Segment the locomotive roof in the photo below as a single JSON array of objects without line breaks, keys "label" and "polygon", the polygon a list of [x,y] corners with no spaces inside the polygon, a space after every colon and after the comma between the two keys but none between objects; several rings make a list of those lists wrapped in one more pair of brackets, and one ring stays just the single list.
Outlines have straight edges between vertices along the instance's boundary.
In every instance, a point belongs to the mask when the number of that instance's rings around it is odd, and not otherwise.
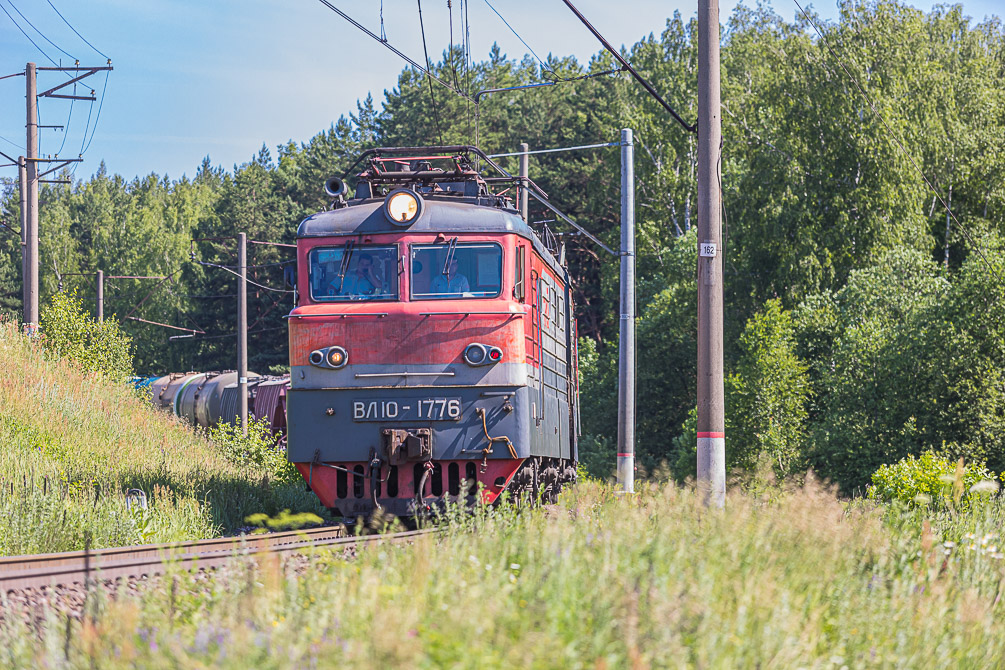
[{"label": "locomotive roof", "polygon": [[314,214],[306,218],[299,224],[297,238],[351,236],[365,234],[380,234],[441,233],[445,235],[455,235],[467,233],[486,234],[516,234],[531,241],[537,253],[543,257],[561,278],[565,272],[534,231],[522,218],[515,209],[475,204],[471,198],[445,200],[423,194],[424,203],[421,214],[414,223],[406,227],[393,224],[383,214],[384,198],[372,198],[350,202],[347,206]]}]

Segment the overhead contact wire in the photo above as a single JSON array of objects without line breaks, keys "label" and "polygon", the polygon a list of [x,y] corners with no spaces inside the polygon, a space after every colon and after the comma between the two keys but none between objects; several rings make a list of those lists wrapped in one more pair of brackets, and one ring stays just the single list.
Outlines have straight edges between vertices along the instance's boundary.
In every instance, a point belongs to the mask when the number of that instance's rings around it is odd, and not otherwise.
[{"label": "overhead contact wire", "polygon": [[112,60],[108,56],[96,48],[73,27],[51,2],[51,0],[47,0],[48,4],[70,29],[86,44],[97,53],[108,60]]},{"label": "overhead contact wire", "polygon": [[431,77],[434,80],[449,90],[462,97],[471,100],[468,95],[456,89],[449,84],[430,72],[391,44],[390,42],[383,40],[378,36],[327,0],[318,0],[324,5],[341,16],[345,20],[387,48],[412,66]]},{"label": "overhead contact wire", "polygon": [[444,145],[439,112],[434,94],[432,80],[431,70],[432,68],[428,54],[426,38],[424,30],[424,25],[421,6],[421,0],[417,0],[418,12],[425,62],[427,69],[426,73],[434,120],[436,125],[440,145]]},{"label": "overhead contact wire", "polygon": [[11,20],[18,29],[52,65],[58,67],[58,64],[34,41],[9,13],[2,3],[0,3],[0,8]]},{"label": "overhead contact wire", "polygon": [[533,49],[520,35],[493,5],[488,0],[484,0],[485,3],[517,38],[530,52],[539,62],[543,70],[549,72],[558,79],[558,76]]},{"label": "overhead contact wire", "polygon": [[8,4],[24,19],[27,24],[47,42],[63,54],[77,62],[78,59],[61,48],[53,42],[27,19],[21,11],[13,4],[12,0],[7,0]]},{"label": "overhead contact wire", "polygon": [[662,105],[685,130],[696,133],[698,129],[698,123],[688,125],[673,108],[659,95],[649,82],[640,75],[631,65],[601,34],[572,3],[570,0],[562,0],[584,25],[601,43],[610,54],[628,70],[632,75],[650,94],[655,99]]}]

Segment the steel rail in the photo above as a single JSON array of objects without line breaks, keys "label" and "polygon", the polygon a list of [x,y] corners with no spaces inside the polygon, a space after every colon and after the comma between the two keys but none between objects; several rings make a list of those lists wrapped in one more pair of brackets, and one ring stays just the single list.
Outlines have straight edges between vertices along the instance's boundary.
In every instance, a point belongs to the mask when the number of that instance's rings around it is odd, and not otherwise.
[{"label": "steel rail", "polygon": [[305,530],[209,539],[192,542],[134,546],[48,554],[0,557],[0,593],[29,588],[84,583],[91,579],[104,580],[155,575],[165,572],[172,565],[194,570],[219,567],[238,557],[295,552],[320,547],[353,547],[384,542],[402,542],[439,531],[431,529],[367,536],[346,536],[344,527],[326,527]]}]

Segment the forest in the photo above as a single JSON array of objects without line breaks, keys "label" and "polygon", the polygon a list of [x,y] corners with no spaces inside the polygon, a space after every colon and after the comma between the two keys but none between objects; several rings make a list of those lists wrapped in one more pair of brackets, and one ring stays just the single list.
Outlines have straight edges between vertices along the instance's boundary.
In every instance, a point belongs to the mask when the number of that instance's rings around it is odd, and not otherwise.
[{"label": "forest", "polygon": [[[725,335],[728,467],[741,471],[770,466],[780,478],[812,470],[848,494],[861,493],[878,466],[930,451],[1005,471],[1005,32],[999,18],[975,23],[958,4],[924,12],[889,0],[842,4],[839,21],[825,23],[811,13],[790,23],[766,5],[737,8],[723,29],[721,182],[724,205]],[[90,178],[42,187],[40,213],[43,301],[61,290],[74,291],[88,306],[94,303],[94,274],[164,276],[166,280],[109,279],[104,312],[133,337],[138,373],[234,368],[236,281],[226,269],[236,263],[236,232],[254,241],[292,243],[299,220],[327,205],[322,181],[343,172],[366,147],[476,143],[489,153],[591,144],[617,141],[621,127],[634,129],[636,141],[638,285],[638,455],[641,470],[687,478],[695,468],[696,269],[696,141],[625,73],[578,79],[581,75],[615,69],[613,58],[600,52],[587,63],[560,56],[515,60],[495,49],[467,67],[461,51],[444,52],[432,70],[467,92],[553,80],[554,86],[484,96],[477,107],[407,67],[378,102],[372,95],[310,138],[267,148],[229,171],[206,157],[191,179],[152,175],[128,181],[103,167]],[[582,236],[565,236],[577,303],[584,431],[579,450],[588,472],[605,478],[613,471],[616,431],[617,265]],[[613,247],[619,239],[619,161],[616,147],[532,156],[531,176],[565,212]],[[289,248],[251,243],[249,250],[250,369],[277,374],[288,364],[285,320],[293,299],[282,279]],[[644,36],[623,53],[685,119],[696,118],[696,23],[675,14],[658,34]],[[16,234],[0,229],[0,311],[16,318],[21,308],[20,245]],[[18,221],[17,183],[0,183],[0,219]],[[535,228],[569,233],[549,212],[530,207]],[[202,332],[195,335],[141,322],[134,317]]]}]

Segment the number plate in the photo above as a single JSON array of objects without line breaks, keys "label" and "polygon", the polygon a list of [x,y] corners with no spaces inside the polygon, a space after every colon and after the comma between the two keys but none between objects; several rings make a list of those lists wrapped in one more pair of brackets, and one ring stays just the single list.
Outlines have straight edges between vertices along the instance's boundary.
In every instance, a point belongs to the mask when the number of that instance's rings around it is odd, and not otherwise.
[{"label": "number plate", "polygon": [[413,398],[401,400],[371,399],[358,399],[352,401],[351,409],[353,422],[390,422],[456,421],[461,418],[461,398],[440,398]]}]

